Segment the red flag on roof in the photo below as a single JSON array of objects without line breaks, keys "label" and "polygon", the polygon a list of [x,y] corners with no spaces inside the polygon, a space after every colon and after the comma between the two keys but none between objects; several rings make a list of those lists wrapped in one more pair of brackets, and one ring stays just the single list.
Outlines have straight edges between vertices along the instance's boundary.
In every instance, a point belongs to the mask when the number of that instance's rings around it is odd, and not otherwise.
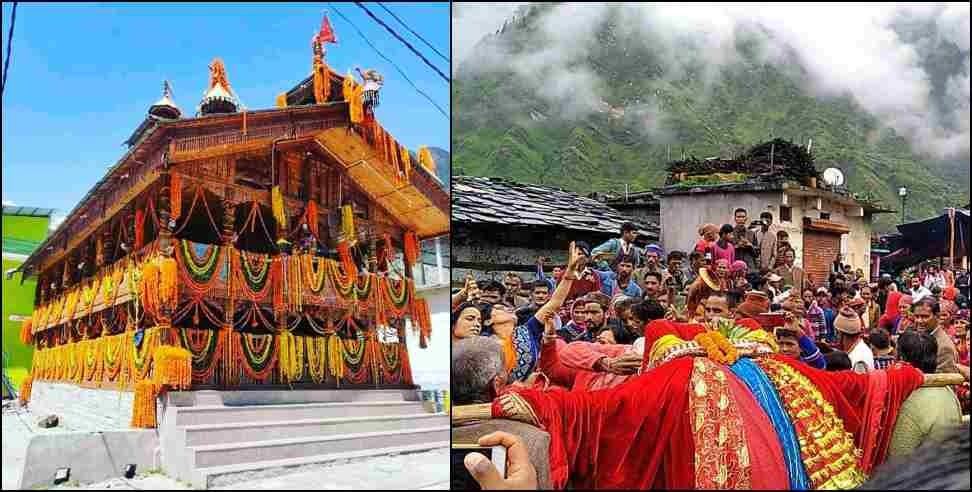
[{"label": "red flag on roof", "polygon": [[325,13],[320,30],[320,31],[317,35],[317,40],[322,43],[337,43],[337,39],[328,18]]}]

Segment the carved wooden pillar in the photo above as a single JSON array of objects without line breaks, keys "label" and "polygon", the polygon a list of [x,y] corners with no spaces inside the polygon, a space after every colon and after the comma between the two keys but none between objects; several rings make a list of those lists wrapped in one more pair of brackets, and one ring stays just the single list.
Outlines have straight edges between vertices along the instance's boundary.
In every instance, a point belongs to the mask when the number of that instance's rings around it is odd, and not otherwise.
[{"label": "carved wooden pillar", "polygon": [[71,271],[69,265],[73,263],[72,260],[73,255],[69,254],[64,257],[62,268],[62,273],[61,284],[62,290],[68,288],[71,284]]},{"label": "carved wooden pillar", "polygon": [[111,224],[109,222],[100,232],[101,236],[102,252],[101,265],[110,265],[114,260],[114,241]]},{"label": "carved wooden pillar", "polygon": [[160,180],[161,184],[157,201],[157,209],[159,217],[160,227],[158,237],[160,250],[167,256],[171,256],[172,232],[172,225],[170,221],[172,207],[171,200],[171,175],[169,171],[165,170]]},{"label": "carved wooden pillar", "polygon": [[136,251],[136,226],[135,221],[136,215],[134,202],[132,208],[125,211],[125,218],[122,223],[122,227],[126,227],[127,236],[129,240],[127,244],[129,251],[125,253],[127,257]]},{"label": "carved wooden pillar", "polygon": [[104,254],[104,238],[101,229],[94,231],[92,236],[94,243],[94,263],[96,271],[100,270],[106,265]]}]

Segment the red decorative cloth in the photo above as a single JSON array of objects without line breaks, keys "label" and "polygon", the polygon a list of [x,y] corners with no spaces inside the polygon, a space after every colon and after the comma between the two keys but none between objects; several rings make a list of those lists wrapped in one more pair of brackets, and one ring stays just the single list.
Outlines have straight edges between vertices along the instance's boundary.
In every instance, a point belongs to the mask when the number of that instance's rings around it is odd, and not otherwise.
[{"label": "red decorative cloth", "polygon": [[[545,392],[528,390],[518,392],[530,405],[540,422],[540,426],[550,434],[550,462],[552,486],[562,490],[570,480],[573,487],[579,489],[619,488],[624,489],[691,489],[695,488],[694,457],[695,450],[691,422],[687,415],[689,408],[688,386],[692,371],[693,360],[686,358],[674,361],[652,371],[650,377],[638,377],[621,386],[593,392],[573,392],[557,389]],[[498,398],[493,405],[493,415],[499,417],[504,415]]]},{"label": "red decorative cloth", "polygon": [[789,488],[789,477],[780,441],[769,418],[748,388],[735,374],[727,370],[729,375],[728,382],[739,412],[743,416],[742,420],[751,463],[751,482],[750,487],[755,490],[785,490]]},{"label": "red decorative cloth", "polygon": [[[897,364],[884,371],[873,371],[867,374],[858,374],[851,371],[828,372],[819,370],[784,357],[776,355],[775,359],[786,363],[810,379],[842,420],[847,431],[854,435],[856,447],[864,449],[869,443],[873,443],[873,450],[869,451],[861,462],[861,470],[867,472],[885,461],[892,432],[902,405],[909,395],[923,384],[924,378],[920,371],[907,364]],[[871,410],[883,407],[883,412],[877,415],[865,413]],[[886,378],[887,382],[880,382],[880,378]],[[879,380],[872,383],[872,377]]]},{"label": "red decorative cloth", "polygon": [[[551,434],[550,456],[551,476],[555,488],[563,488],[570,482],[575,489],[619,488],[626,489],[695,489],[696,442],[693,431],[689,393],[694,363],[692,358],[680,358],[658,367],[619,386],[599,391],[527,390],[516,391],[530,406],[541,427]],[[774,355],[775,360],[788,365],[808,378],[832,406],[859,448],[869,441],[875,443],[873,452],[868,454],[860,468],[869,470],[886,459],[888,444],[901,404],[923,381],[922,373],[909,366],[899,365],[886,371],[886,385],[870,380],[874,375],[819,371],[797,361]],[[752,462],[754,488],[785,488],[787,483],[779,457],[782,453],[770,437],[774,431],[767,418],[751,398],[745,398],[746,389],[736,380],[733,396],[742,414]],[[864,408],[875,408],[880,404],[872,402],[883,401],[884,412],[876,419],[864,418]],[[672,323],[670,327],[688,335],[701,326]],[[505,416],[500,400],[495,400],[492,414],[497,417]]]}]

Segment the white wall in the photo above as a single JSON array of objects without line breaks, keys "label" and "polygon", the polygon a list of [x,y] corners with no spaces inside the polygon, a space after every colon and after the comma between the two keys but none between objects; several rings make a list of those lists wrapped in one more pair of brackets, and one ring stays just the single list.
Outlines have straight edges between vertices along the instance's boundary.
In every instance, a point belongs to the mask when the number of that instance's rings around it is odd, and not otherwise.
[{"label": "white wall", "polygon": [[[791,244],[796,251],[797,265],[802,267],[803,249],[803,219],[808,216],[814,219],[820,219],[820,210],[815,209],[816,198],[787,196],[781,192],[721,193],[663,196],[661,200],[661,235],[662,245],[666,252],[674,250],[691,251],[698,238],[698,227],[707,223],[719,225],[733,223],[733,211],[737,208],[745,208],[748,212],[750,221],[757,219],[762,212],[767,211],[773,214],[774,222],[789,234]],[[861,217],[860,211],[823,200],[822,211],[831,213],[831,220],[845,224],[851,229],[851,233],[843,236],[841,248],[846,262],[870,275],[870,239],[872,230],[870,218]],[[784,202],[791,207],[792,216],[789,222],[780,221],[780,207]]]},{"label": "white wall", "polygon": [[741,207],[748,211],[750,222],[757,219],[762,212],[768,211],[774,215],[774,222],[779,222],[779,206],[782,201],[782,192],[758,192],[754,193],[719,193],[692,195],[682,195],[662,196],[661,201],[661,243],[666,252],[676,250],[690,252],[698,239],[698,229],[702,224],[710,223],[720,226],[724,224],[734,225],[734,210]]},{"label": "white wall", "polygon": [[451,360],[450,323],[450,294],[448,284],[443,284],[431,289],[417,289],[416,293],[428,301],[432,322],[432,334],[427,348],[423,349],[419,347],[419,338],[417,332],[413,332],[411,325],[407,325],[406,341],[413,375],[414,383],[421,386],[425,390],[437,389],[448,390]]},{"label": "white wall", "polygon": [[780,223],[781,227],[789,233],[791,244],[797,252],[797,265],[802,267],[803,249],[803,221],[805,217],[820,219],[820,211],[829,212],[831,221],[847,225],[852,232],[841,237],[841,252],[844,256],[844,262],[851,265],[855,270],[859,268],[864,270],[865,276],[869,279],[870,271],[870,251],[872,227],[870,218],[861,216],[860,208],[849,207],[826,200],[822,200],[821,210],[816,209],[817,199],[812,197],[798,197],[788,196],[787,201],[792,209],[792,222]]}]

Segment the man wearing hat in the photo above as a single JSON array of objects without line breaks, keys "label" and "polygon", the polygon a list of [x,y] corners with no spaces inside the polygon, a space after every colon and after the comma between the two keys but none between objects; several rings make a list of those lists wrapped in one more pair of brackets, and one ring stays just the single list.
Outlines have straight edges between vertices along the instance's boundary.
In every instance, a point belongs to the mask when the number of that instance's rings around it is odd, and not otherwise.
[{"label": "man wearing hat", "polygon": [[838,334],[838,341],[842,351],[847,353],[851,361],[853,370],[859,373],[865,373],[874,370],[874,354],[864,341],[864,335],[862,327],[863,323],[860,317],[851,309],[844,308],[838,315],[833,324]]},{"label": "man wearing hat", "polygon": [[737,319],[751,318],[756,319],[759,315],[764,314],[770,311],[770,299],[765,293],[758,291],[750,291],[745,294],[744,301],[736,307],[736,315]]},{"label": "man wearing hat", "polygon": [[783,278],[775,272],[771,272],[765,277],[766,283],[765,289],[770,298],[775,298],[782,294],[782,283]]}]

